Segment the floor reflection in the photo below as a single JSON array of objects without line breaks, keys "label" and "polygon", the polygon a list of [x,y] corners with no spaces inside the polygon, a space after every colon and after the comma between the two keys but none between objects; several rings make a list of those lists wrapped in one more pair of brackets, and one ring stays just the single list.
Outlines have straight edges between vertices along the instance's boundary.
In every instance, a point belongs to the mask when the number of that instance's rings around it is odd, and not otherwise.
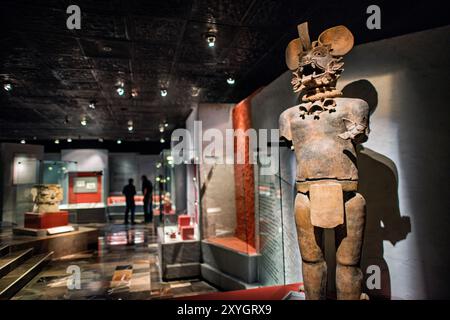
[{"label": "floor reflection", "polygon": [[[200,279],[196,279],[168,282],[163,282],[160,277],[157,239],[152,225],[136,225],[130,226],[116,224],[96,225],[101,229],[97,251],[83,252],[54,260],[29,283],[12,298],[17,300],[54,299],[145,299],[162,299],[196,295],[216,291],[216,289]],[[81,271],[80,277],[81,289],[68,290],[68,283],[74,279],[67,272],[67,267],[77,265]]]}]

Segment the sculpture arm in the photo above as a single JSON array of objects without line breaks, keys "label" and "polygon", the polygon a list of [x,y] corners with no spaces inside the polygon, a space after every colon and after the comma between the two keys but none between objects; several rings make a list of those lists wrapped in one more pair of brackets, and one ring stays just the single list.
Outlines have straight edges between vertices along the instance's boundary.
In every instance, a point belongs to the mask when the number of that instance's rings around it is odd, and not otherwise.
[{"label": "sculpture arm", "polygon": [[339,135],[340,138],[345,139],[351,139],[354,143],[358,144],[367,141],[369,132],[370,132],[369,125],[369,108],[367,103],[362,100],[358,100],[355,104],[351,111],[346,118],[343,118],[344,123],[347,131]]},{"label": "sculpture arm", "polygon": [[287,109],[280,115],[279,120],[280,139],[284,138],[285,139],[289,141],[292,141],[292,136],[290,124],[291,118],[291,109]]}]

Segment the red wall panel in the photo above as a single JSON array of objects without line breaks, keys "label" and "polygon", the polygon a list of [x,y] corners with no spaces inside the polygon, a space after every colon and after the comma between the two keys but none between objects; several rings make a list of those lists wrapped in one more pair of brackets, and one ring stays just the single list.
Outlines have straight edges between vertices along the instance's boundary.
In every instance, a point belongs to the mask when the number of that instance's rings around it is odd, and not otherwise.
[{"label": "red wall panel", "polygon": [[[70,172],[69,175],[69,204],[86,203],[97,203],[102,201],[102,172]],[[74,177],[97,177],[97,185],[98,183],[97,193],[74,193]]]}]

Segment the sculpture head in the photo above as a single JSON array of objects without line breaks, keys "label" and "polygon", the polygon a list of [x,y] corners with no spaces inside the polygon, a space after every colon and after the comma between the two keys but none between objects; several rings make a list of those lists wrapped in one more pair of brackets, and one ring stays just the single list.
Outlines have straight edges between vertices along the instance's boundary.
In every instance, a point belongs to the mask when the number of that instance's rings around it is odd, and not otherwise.
[{"label": "sculpture head", "polygon": [[335,87],[337,80],[343,70],[343,66],[342,57],[352,49],[354,42],[353,34],[344,26],[337,26],[326,30],[320,34],[317,41],[311,42],[309,36],[307,23],[302,23],[298,27],[299,38],[292,40],[289,44],[286,50],[286,63],[289,69],[293,71],[294,77],[292,81],[294,92],[304,92],[303,101],[312,101],[322,99],[328,97],[342,95]]}]

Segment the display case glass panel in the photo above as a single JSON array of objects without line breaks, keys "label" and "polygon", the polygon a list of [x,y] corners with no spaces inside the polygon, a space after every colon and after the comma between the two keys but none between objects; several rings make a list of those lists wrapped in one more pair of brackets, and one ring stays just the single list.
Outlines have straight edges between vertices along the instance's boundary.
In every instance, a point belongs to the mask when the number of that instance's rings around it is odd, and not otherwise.
[{"label": "display case glass panel", "polygon": [[[187,208],[193,208],[193,210],[189,209],[185,210],[177,210],[176,205],[177,189],[175,176],[176,172],[170,150],[164,150],[161,154],[161,160],[155,185],[156,205],[157,219],[159,219],[159,225],[162,233],[161,240],[164,243],[168,243],[193,240],[199,240],[198,217],[198,201],[194,199],[189,199],[195,203],[193,207],[188,205]],[[197,175],[194,172],[194,184],[195,188],[194,195],[198,193]],[[176,166],[185,166],[188,171],[192,165],[180,164]],[[185,192],[186,188],[182,190]],[[182,172],[187,172],[183,170]]]},{"label": "display case glass panel", "polygon": [[258,226],[257,211],[255,211],[253,166],[224,164],[215,164],[211,165],[202,165],[200,172],[201,176],[200,195],[202,218],[202,238],[209,243],[240,253],[251,255],[258,254],[259,248],[257,234]]},{"label": "display case glass panel", "polygon": [[[19,157],[15,157],[13,166],[14,176],[14,192],[15,204],[14,225],[17,227],[28,227],[25,218],[33,213],[46,214],[44,213],[67,212],[67,221],[74,223],[77,221],[77,210],[68,207],[69,201],[69,172],[76,171],[77,166],[75,162],[59,161],[46,161]],[[50,224],[51,226],[54,217],[50,217]]]}]

